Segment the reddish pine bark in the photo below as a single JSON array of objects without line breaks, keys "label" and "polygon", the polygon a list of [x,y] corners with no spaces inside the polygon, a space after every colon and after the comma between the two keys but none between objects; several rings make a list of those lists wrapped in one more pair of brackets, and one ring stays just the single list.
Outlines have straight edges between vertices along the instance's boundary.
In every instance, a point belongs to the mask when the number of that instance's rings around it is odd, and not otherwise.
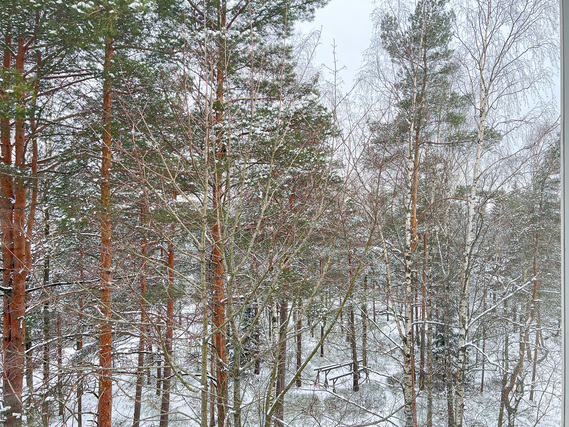
[{"label": "reddish pine bark", "polygon": [[112,282],[112,237],[110,213],[110,176],[112,139],[111,134],[112,110],[112,79],[110,73],[111,62],[114,54],[113,37],[106,36],[105,45],[104,74],[103,93],[103,139],[102,144],[101,187],[101,310],[103,317],[101,323],[100,348],[100,363],[98,414],[98,427],[111,427],[112,407],[112,339],[111,310]]},{"label": "reddish pine bark", "polygon": [[[222,241],[223,232],[222,227],[222,165],[225,159],[225,147],[223,141],[223,132],[219,131],[215,136],[216,163],[212,193],[212,205],[215,218],[212,231],[213,248],[212,252],[213,274],[213,317],[214,333],[213,338],[215,357],[217,385],[217,421],[218,427],[224,427],[227,412],[228,396],[228,387],[226,367],[228,360],[225,331],[226,310],[225,305],[225,288]],[[223,112],[220,107],[224,104],[225,65],[225,43],[221,38],[217,51],[216,84],[216,103],[215,121],[217,125],[223,123]],[[221,1],[218,10],[218,24],[220,29],[226,29],[226,1]]]},{"label": "reddish pine bark", "polygon": [[[25,356],[25,286],[27,274],[26,245],[26,197],[27,191],[23,174],[15,177],[6,174],[1,177],[2,207],[2,217],[1,221],[3,262],[4,306],[3,324],[4,328],[4,371],[3,382],[4,404],[6,408],[6,419],[4,427],[22,426],[22,397]],[[25,117],[19,114],[14,121],[14,139],[15,159],[14,166],[22,173],[26,167],[25,160]],[[2,155],[4,164],[8,166],[12,165],[12,152],[9,119],[2,119]],[[19,36],[14,68],[20,75],[24,75],[24,61],[27,48],[24,36]],[[4,54],[3,66],[6,70],[11,67],[12,55],[7,48]],[[19,102],[23,105],[24,101],[23,95]],[[8,47],[11,40],[6,39]]]},{"label": "reddish pine bark", "polygon": [[[213,339],[214,345],[217,385],[217,419],[218,427],[223,427],[225,422],[228,392],[228,388],[226,368],[227,360],[227,353],[225,331],[225,294],[224,271],[221,242],[221,221],[219,213],[212,230],[213,246],[213,323],[215,330]],[[220,198],[220,185],[215,182],[213,193],[213,207],[215,212],[219,212]]]},{"label": "reddish pine bark", "polygon": [[[9,419],[11,408],[18,403],[13,393],[11,383],[13,379],[10,370],[13,356],[11,354],[11,326],[12,288],[13,248],[12,231],[13,209],[12,201],[13,195],[12,179],[10,175],[2,173],[0,177],[1,197],[1,214],[0,223],[2,243],[4,300],[3,301],[3,340],[4,362],[3,383],[4,405],[8,411],[6,415]],[[10,122],[8,118],[1,118],[0,123],[0,137],[3,163],[7,166],[11,166],[11,133]],[[6,37],[3,61],[3,67],[6,71],[11,68],[12,54],[10,49],[11,39]],[[3,92],[1,97],[7,96]]]}]

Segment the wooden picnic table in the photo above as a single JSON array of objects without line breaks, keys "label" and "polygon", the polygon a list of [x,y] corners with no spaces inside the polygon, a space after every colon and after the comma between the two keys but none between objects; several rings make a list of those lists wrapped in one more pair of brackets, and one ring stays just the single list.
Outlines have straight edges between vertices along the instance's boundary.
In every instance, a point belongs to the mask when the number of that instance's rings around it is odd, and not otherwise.
[{"label": "wooden picnic table", "polygon": [[[324,375],[324,387],[328,387],[328,375],[331,371],[353,365],[353,361],[352,361],[335,364],[327,365],[319,367],[313,369],[317,372],[316,383],[318,383],[320,379],[320,375],[323,371]],[[335,390],[335,385],[337,380],[346,376],[353,375],[353,368],[352,371],[347,373],[340,374],[334,377],[331,377],[330,380],[333,386],[333,390]],[[358,366],[362,366],[361,367],[358,368],[358,373],[362,372],[366,373],[366,379],[368,375],[367,367],[363,366],[363,360],[358,360]]]}]

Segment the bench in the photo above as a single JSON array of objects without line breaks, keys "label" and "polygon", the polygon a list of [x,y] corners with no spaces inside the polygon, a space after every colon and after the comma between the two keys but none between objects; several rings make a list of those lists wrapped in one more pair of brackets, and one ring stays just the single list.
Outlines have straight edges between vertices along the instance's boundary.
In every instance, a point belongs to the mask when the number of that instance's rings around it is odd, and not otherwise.
[{"label": "bench", "polygon": [[[314,369],[317,373],[315,384],[317,384],[320,380],[320,374],[324,372],[324,387],[328,387],[328,375],[331,371],[353,365],[353,361],[348,361],[350,362],[346,362],[335,364],[327,365],[320,367]],[[353,367],[351,372],[340,374],[329,379],[332,381],[334,392],[335,390],[335,385],[337,380],[341,378],[346,376],[353,375]],[[368,374],[367,367],[362,366],[364,360],[358,360],[358,373],[364,372],[367,379]]]}]

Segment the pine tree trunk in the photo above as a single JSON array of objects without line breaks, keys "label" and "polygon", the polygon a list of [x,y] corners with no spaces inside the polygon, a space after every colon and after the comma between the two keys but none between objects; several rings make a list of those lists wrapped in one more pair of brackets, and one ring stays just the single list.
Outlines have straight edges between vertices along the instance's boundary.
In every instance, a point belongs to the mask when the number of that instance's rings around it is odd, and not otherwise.
[{"label": "pine tree trunk", "polygon": [[103,67],[103,126],[102,155],[100,188],[101,192],[101,309],[102,317],[101,321],[99,365],[100,363],[99,381],[98,427],[112,427],[112,326],[111,322],[112,274],[112,237],[110,212],[111,204],[110,174],[112,154],[112,87],[111,64],[114,54],[113,37],[107,36],[105,40],[105,55]]},{"label": "pine tree trunk", "polygon": [[[222,227],[223,207],[222,197],[223,189],[223,166],[226,161],[226,148],[223,142],[223,130],[221,126],[216,132],[214,144],[215,156],[215,166],[212,187],[212,206],[214,217],[214,223],[212,227],[212,241],[213,249],[212,253],[213,273],[213,322],[214,330],[213,341],[216,360],[217,423],[218,427],[224,427],[227,413],[228,401],[228,387],[227,370],[228,358],[226,342],[226,330],[225,285],[223,251],[223,231]],[[215,75],[216,83],[215,98],[215,125],[221,125],[224,118],[223,112],[226,70],[225,43],[224,34],[220,34],[218,42]],[[226,21],[227,7],[226,0],[221,0],[217,5],[218,22],[220,31],[223,32],[226,28]]]},{"label": "pine tree trunk", "polygon": [[[17,426],[22,424],[12,414],[21,412],[19,405],[19,398],[12,384],[17,376],[17,344],[13,339],[12,333],[13,323],[13,316],[12,311],[14,303],[13,272],[14,263],[13,230],[13,200],[14,196],[13,177],[9,174],[3,172],[0,176],[1,194],[1,215],[0,219],[2,246],[3,278],[4,295],[3,302],[3,397],[3,405],[6,409],[6,426]],[[11,126],[9,117],[1,117],[0,122],[0,133],[3,164],[9,168],[12,164]],[[10,38],[6,36],[3,60],[3,70],[10,70],[13,56],[11,50],[12,42]],[[5,93],[1,92],[2,98],[6,97]]]},{"label": "pine tree trunk", "polygon": [[217,423],[218,427],[224,427],[227,407],[228,388],[226,367],[227,365],[227,352],[225,332],[226,327],[225,322],[225,294],[224,271],[222,252],[221,207],[221,176],[218,177],[213,189],[213,208],[216,213],[216,219],[212,229],[213,245],[213,318],[214,334],[213,339],[214,343],[213,350],[215,354],[216,377],[217,381],[216,389],[217,399]]},{"label": "pine tree trunk", "polygon": [[[3,176],[2,190],[3,206],[2,212],[3,258],[9,250],[8,259],[4,259],[4,285],[7,289],[4,293],[4,366],[3,387],[6,427],[22,427],[23,408],[22,404],[25,358],[25,289],[27,273],[26,246],[26,199],[27,191],[24,177],[26,165],[25,160],[25,123],[23,115],[14,119],[14,130],[15,166],[20,173],[15,177]],[[24,61],[27,48],[24,36],[19,36],[14,70],[22,76],[24,75]],[[11,165],[11,148],[4,145],[10,143],[10,127],[9,122],[3,124],[2,149],[5,164]],[[5,68],[10,68],[12,54],[5,52],[4,62]],[[23,93],[19,101],[20,107],[24,107],[25,99]],[[6,199],[8,194],[14,198]]]}]

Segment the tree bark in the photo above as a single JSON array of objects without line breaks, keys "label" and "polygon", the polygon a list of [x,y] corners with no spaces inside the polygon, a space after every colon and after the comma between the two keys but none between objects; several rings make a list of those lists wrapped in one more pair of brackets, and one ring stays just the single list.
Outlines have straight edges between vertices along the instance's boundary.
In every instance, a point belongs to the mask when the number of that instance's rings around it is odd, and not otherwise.
[{"label": "tree bark", "polygon": [[103,85],[103,115],[102,119],[103,127],[101,178],[100,188],[101,192],[101,310],[102,316],[100,330],[100,358],[98,416],[98,427],[111,427],[112,411],[112,326],[111,322],[112,274],[112,255],[111,206],[111,178],[110,174],[112,154],[112,87],[111,64],[114,54],[113,37],[107,36],[105,40],[105,55],[103,67],[104,80]]},{"label": "tree bark", "polygon": [[368,279],[367,274],[364,278],[364,284],[363,282],[364,290],[364,300],[361,306],[362,320],[362,358],[363,368],[368,368],[367,345],[368,312],[367,302],[368,300]]},{"label": "tree bark", "polygon": [[[137,374],[133,420],[133,427],[139,427],[140,423],[140,419],[142,402],[142,389],[144,378],[144,364],[145,360],[144,353],[146,346],[146,342],[145,338],[146,332],[146,292],[148,269],[148,252],[146,232],[143,232],[141,250],[142,263],[140,283],[141,289],[140,288],[141,313],[140,334],[138,351]],[[146,209],[143,203],[141,206],[141,225],[144,226],[146,222]]]},{"label": "tree bark", "polygon": [[359,366],[358,361],[357,346],[355,330],[355,321],[354,304],[352,300],[349,307],[348,318],[348,341],[350,346],[352,359],[352,390],[355,392],[359,391]]},{"label": "tree bark", "polygon": [[423,236],[423,258],[422,281],[421,315],[421,320],[422,320],[420,332],[420,361],[419,388],[423,391],[425,384],[425,345],[426,323],[427,287],[427,275],[426,271],[427,257],[427,236],[425,232]]},{"label": "tree bark", "polygon": [[[539,303],[537,300],[538,280],[537,277],[538,273],[537,262],[537,258],[539,246],[539,232],[536,232],[533,259],[533,265],[534,285],[532,297],[532,314],[531,312],[532,319],[536,317],[536,313],[538,312],[539,308]],[[535,343],[532,372],[532,376],[529,399],[531,401],[533,401],[534,397],[535,384],[537,367],[537,360],[539,341],[540,326],[539,322],[537,330],[536,328]],[[540,318],[538,314],[538,322]]]},{"label": "tree bark", "polygon": [[61,314],[59,311],[57,314],[56,326],[57,332],[57,379],[56,388],[58,403],[58,415],[63,418],[64,414],[64,405],[63,382],[63,342],[61,326]]},{"label": "tree bark", "polygon": [[[43,427],[49,427],[49,419],[50,407],[48,398],[50,390],[49,382],[50,376],[50,346],[49,342],[50,338],[50,300],[49,295],[46,290],[50,280],[50,263],[51,255],[48,248],[44,256],[43,275],[42,282],[44,289],[43,294],[44,302],[42,308],[43,334],[42,365],[42,391],[43,391],[41,408],[42,416],[42,423]],[[44,212],[44,239],[49,249],[50,232],[49,213],[49,209],[46,208]]]},{"label": "tree bark", "polygon": [[279,305],[279,333],[277,366],[277,372],[275,394],[274,427],[284,427],[284,396],[280,396],[285,387],[286,362],[287,340],[288,303],[284,297],[283,297]]},{"label": "tree bark", "polygon": [[[82,414],[83,380],[83,375],[80,369],[77,374],[77,413],[78,427],[82,427]],[[82,295],[79,299],[79,312],[78,327],[77,350],[81,351],[83,347],[83,326],[82,328],[83,316],[84,304]],[[84,279],[83,267],[81,267],[80,283],[82,283]],[[79,361],[80,365],[83,364]]]},{"label": "tree bark", "polygon": [[[3,342],[4,356],[3,387],[6,427],[22,427],[23,408],[22,403],[25,357],[25,289],[28,263],[26,257],[26,200],[27,190],[24,178],[25,164],[25,122],[23,114],[14,118],[14,130],[15,166],[20,173],[15,177],[6,174],[2,174],[2,249],[4,273],[3,277],[4,293],[4,338]],[[2,119],[2,152],[4,164],[10,166],[12,162],[10,127],[9,119]],[[15,61],[15,70],[20,76],[24,76],[24,61],[27,48],[24,36],[19,36]],[[6,39],[7,46],[4,56],[4,69],[10,69],[12,56],[9,48],[12,40]],[[26,98],[22,94],[19,102],[22,108]]]},{"label": "tree bark", "polygon": [[[223,248],[223,231],[222,227],[223,207],[222,195],[223,191],[223,165],[226,160],[226,148],[223,142],[223,131],[221,127],[216,131],[214,144],[215,156],[212,189],[212,205],[214,217],[212,229],[213,296],[213,321],[214,331],[213,338],[215,357],[217,383],[216,387],[217,397],[217,427],[224,427],[227,413],[228,399],[228,388],[227,369],[228,357],[226,341],[226,327],[225,286]],[[221,0],[217,5],[218,29],[220,33],[216,54],[215,83],[215,125],[221,125],[224,117],[223,111],[226,71],[226,60],[224,32],[227,24],[226,20],[227,8],[226,0]]]},{"label": "tree bark", "polygon": [[[295,312],[296,322],[295,320],[296,338],[296,373],[300,370],[302,366],[302,312],[302,298],[299,298],[298,306]],[[296,380],[296,387],[301,387],[302,383],[301,376],[299,375]]]},{"label": "tree bark", "polygon": [[174,250],[173,243],[170,241],[168,245],[168,287],[167,291],[168,297],[166,319],[166,333],[164,347],[164,355],[165,363],[163,371],[163,387],[162,400],[160,414],[160,427],[167,427],[170,408],[170,392],[172,371],[171,362],[173,338],[174,304],[173,288],[174,286]]},{"label": "tree bark", "polygon": [[475,239],[474,230],[475,212],[477,204],[478,184],[480,178],[479,171],[481,162],[482,148],[485,139],[487,104],[487,95],[481,87],[480,92],[480,117],[476,147],[476,154],[473,172],[473,179],[468,199],[468,209],[466,231],[466,235],[461,272],[459,304],[459,325],[457,359],[457,367],[455,396],[455,423],[456,427],[462,427],[465,397],[465,388],[467,357],[467,349],[466,345],[468,332],[467,323],[469,311],[470,281],[470,273],[472,253]]}]

